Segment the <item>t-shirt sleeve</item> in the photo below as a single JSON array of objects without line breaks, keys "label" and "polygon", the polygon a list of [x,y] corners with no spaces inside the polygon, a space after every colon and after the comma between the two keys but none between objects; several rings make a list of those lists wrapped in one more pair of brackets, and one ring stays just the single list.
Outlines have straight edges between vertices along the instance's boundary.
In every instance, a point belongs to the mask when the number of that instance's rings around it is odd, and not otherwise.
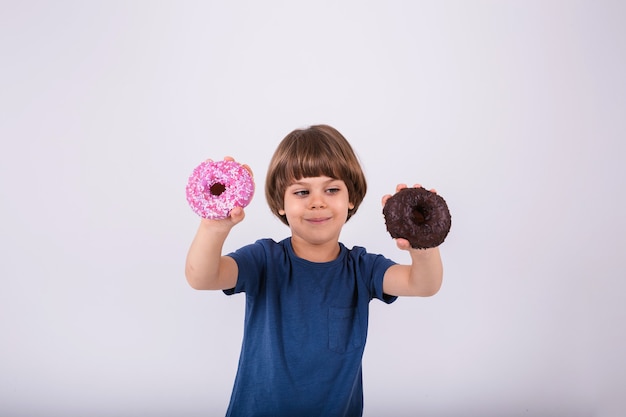
[{"label": "t-shirt sleeve", "polygon": [[380,272],[375,275],[374,279],[372,279],[371,284],[370,290],[374,297],[388,304],[392,303],[399,297],[394,296],[384,293],[383,289],[384,275],[388,268],[396,264],[397,263],[380,255],[376,255],[379,259],[376,260],[377,268]]},{"label": "t-shirt sleeve", "polygon": [[370,293],[371,298],[376,298],[388,304],[394,302],[398,297],[386,294],[383,292],[383,282],[385,273],[388,268],[396,264],[396,262],[383,256],[383,255],[367,253],[364,248],[358,248],[361,252],[361,267],[362,275],[365,279]]},{"label": "t-shirt sleeve", "polygon": [[233,288],[222,291],[227,295],[231,295],[242,292],[253,293],[257,291],[261,277],[263,277],[266,263],[266,251],[262,241],[258,241],[252,244],[248,245],[226,255],[236,260],[238,268],[238,276],[236,286]]}]

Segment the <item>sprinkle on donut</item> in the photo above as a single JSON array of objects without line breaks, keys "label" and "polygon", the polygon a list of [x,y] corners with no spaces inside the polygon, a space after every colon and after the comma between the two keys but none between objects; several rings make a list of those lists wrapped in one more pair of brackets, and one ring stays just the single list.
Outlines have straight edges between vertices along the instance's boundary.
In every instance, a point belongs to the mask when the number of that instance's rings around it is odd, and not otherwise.
[{"label": "sprinkle on donut", "polygon": [[251,173],[243,165],[231,160],[222,160],[218,161],[206,161],[197,166],[189,178],[186,188],[187,201],[194,212],[202,218],[211,219],[223,219],[228,217],[230,211],[236,207],[246,207],[250,202],[253,196],[255,187]]}]

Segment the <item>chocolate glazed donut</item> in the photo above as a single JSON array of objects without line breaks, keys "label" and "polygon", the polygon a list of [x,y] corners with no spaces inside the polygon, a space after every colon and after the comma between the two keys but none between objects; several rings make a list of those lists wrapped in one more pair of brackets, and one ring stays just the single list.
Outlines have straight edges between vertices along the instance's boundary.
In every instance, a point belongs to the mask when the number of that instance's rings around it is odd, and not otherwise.
[{"label": "chocolate glazed donut", "polygon": [[413,249],[424,249],[438,246],[444,241],[448,234],[451,226],[451,216],[445,200],[437,194],[420,187],[421,188],[405,188],[396,193],[386,201],[383,211],[387,230],[393,238],[403,238],[409,241]]}]

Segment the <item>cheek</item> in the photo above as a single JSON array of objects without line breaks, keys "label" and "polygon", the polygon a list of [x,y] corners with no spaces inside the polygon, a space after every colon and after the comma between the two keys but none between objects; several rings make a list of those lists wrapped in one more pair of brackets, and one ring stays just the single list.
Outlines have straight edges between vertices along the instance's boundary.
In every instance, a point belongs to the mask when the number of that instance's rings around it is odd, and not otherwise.
[{"label": "cheek", "polygon": [[285,213],[288,216],[292,215],[297,212],[302,210],[300,208],[302,204],[300,203],[296,200],[292,198],[286,198],[285,197],[283,206],[282,211],[284,216]]}]

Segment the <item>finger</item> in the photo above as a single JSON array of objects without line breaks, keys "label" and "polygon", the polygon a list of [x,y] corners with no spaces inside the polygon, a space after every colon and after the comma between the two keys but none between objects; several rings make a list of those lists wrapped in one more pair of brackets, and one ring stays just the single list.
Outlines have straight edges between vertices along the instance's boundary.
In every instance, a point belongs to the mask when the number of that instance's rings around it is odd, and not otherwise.
[{"label": "finger", "polygon": [[407,185],[403,183],[401,183],[396,186],[396,192],[398,192],[405,188],[407,188]]},{"label": "finger", "polygon": [[417,183],[412,186],[415,188],[423,188],[421,184]]},{"label": "finger", "polygon": [[234,161],[234,158],[230,156],[225,156],[223,159],[227,161]]},{"label": "finger", "polygon": [[391,195],[389,194],[387,194],[382,197],[382,205],[384,206],[389,198],[391,198]]},{"label": "finger", "polygon": [[229,212],[229,216],[234,223],[238,223],[243,220],[244,216],[245,218],[245,213],[242,207],[235,207]]},{"label": "finger", "polygon": [[411,246],[408,240],[403,238],[397,238],[396,240],[396,244],[399,249],[403,250],[407,250],[411,248]]},{"label": "finger", "polygon": [[242,164],[242,167],[246,169],[250,174],[252,176],[254,176],[253,172],[251,168],[248,164]]}]

